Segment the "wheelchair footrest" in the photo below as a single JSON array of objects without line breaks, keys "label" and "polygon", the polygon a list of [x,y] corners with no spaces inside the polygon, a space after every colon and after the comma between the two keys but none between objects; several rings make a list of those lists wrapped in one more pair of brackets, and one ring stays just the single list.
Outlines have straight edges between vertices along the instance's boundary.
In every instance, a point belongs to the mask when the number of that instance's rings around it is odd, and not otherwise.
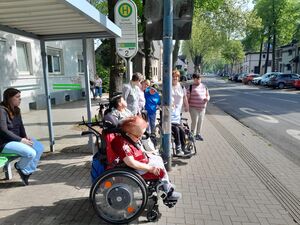
[{"label": "wheelchair footrest", "polygon": [[177,201],[178,200],[168,200],[167,197],[164,201],[163,199],[163,203],[170,208],[174,207],[176,205]]}]

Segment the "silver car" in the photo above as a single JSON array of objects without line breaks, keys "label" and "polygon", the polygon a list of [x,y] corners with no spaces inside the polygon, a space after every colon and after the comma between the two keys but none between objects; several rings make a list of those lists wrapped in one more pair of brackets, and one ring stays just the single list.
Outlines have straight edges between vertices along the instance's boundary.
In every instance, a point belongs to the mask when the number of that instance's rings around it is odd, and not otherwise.
[{"label": "silver car", "polygon": [[274,75],[281,74],[280,72],[269,72],[265,74],[260,77],[254,78],[253,81],[254,84],[263,85],[267,85],[269,78]]}]

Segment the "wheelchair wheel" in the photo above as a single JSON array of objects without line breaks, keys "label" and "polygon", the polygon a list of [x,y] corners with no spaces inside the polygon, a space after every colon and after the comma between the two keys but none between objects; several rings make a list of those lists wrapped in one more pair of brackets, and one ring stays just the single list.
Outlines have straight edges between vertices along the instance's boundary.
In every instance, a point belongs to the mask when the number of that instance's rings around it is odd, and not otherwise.
[{"label": "wheelchair wheel", "polygon": [[99,217],[103,220],[109,223],[116,224],[123,224],[128,223],[136,219],[144,210],[147,203],[148,198],[147,193],[146,184],[142,177],[134,171],[127,169],[121,168],[116,168],[105,172],[98,178],[91,188],[90,196],[93,207]]}]

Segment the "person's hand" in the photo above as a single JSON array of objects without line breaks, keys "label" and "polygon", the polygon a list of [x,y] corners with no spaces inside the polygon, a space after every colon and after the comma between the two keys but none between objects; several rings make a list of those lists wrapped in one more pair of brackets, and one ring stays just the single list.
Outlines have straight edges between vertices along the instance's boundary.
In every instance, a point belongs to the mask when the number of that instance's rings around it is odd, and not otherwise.
[{"label": "person's hand", "polygon": [[184,111],[187,112],[189,111],[189,107],[184,107]]},{"label": "person's hand", "polygon": [[160,169],[162,168],[152,166],[149,171],[151,173],[157,176],[159,176],[160,172]]},{"label": "person's hand", "polygon": [[203,100],[204,103],[208,102],[208,100],[209,99],[205,98]]},{"label": "person's hand", "polygon": [[31,146],[33,146],[33,142],[30,140],[26,138],[22,138],[21,141],[21,143]]}]

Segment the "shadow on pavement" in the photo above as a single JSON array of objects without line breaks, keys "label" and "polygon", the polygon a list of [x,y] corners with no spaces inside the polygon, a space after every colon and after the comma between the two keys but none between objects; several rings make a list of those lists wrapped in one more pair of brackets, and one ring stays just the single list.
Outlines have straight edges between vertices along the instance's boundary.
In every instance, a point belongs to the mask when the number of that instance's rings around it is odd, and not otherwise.
[{"label": "shadow on pavement", "polygon": [[[63,149],[64,152],[56,153],[46,153],[42,158],[38,167],[38,170],[33,174],[31,176],[29,180],[30,185],[28,186],[47,184],[63,183],[70,186],[74,187],[77,189],[90,188],[91,184],[90,175],[92,153],[79,152],[73,145],[72,152],[68,149]],[[13,179],[8,181],[6,180],[1,180],[0,183],[1,184],[0,189],[14,188],[23,186],[20,180],[20,178],[15,169],[13,169]],[[79,149],[83,146],[75,146]]]},{"label": "shadow on pavement", "polygon": [[16,225],[25,224],[49,224],[53,225],[81,224],[108,224],[104,222],[96,215],[88,198],[76,198],[72,199],[66,199],[54,202],[53,206],[35,206],[28,208],[23,209],[23,210],[1,219],[0,220],[0,225],[7,225],[18,224]]}]

